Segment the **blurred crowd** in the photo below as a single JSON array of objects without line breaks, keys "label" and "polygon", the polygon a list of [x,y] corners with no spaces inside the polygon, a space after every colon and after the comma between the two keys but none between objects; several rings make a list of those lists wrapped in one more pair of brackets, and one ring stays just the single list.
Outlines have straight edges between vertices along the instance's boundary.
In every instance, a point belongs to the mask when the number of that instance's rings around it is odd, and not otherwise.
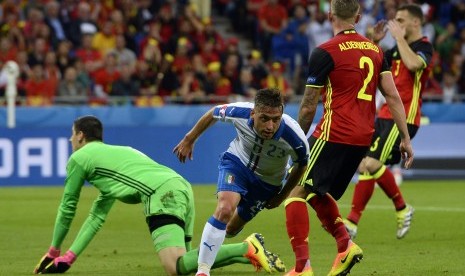
[{"label": "blurred crowd", "polygon": [[[302,92],[302,83],[305,79],[306,62],[309,54],[316,47],[333,36],[330,23],[327,19],[327,13],[329,9],[329,1],[295,0],[284,1],[276,0],[222,0],[221,10],[230,20],[236,32],[243,32],[253,43],[254,47],[262,49],[266,60],[280,61],[286,65],[292,85],[298,94]],[[361,20],[356,26],[357,32],[370,37],[374,24],[381,20],[390,20],[394,19],[397,7],[405,3],[417,3],[421,6],[425,16],[424,33],[433,44],[436,50],[432,65],[434,69],[424,95],[426,101],[446,102],[465,101],[465,0],[436,1],[370,0],[361,0],[362,12]],[[384,51],[395,46],[395,40],[389,34],[379,43]]]},{"label": "blurred crowd", "polygon": [[[81,104],[98,105],[129,104],[139,106],[158,106],[167,103],[191,104],[235,101],[252,97],[259,88],[278,87],[284,92],[288,101],[296,100],[303,93],[309,52],[333,35],[327,17],[329,1],[313,0],[164,0],[90,0],[86,1],[72,0],[3,0],[0,5],[0,68],[11,60],[18,64],[20,73],[17,83],[18,105],[41,106],[57,104]],[[432,41],[436,51],[433,61],[434,69],[425,94],[425,100],[445,102],[463,101],[465,90],[465,1],[420,1],[426,17],[423,33]],[[363,13],[362,20],[357,26],[357,31],[368,36],[373,25],[379,20],[393,18],[396,7],[407,1],[393,0],[362,0]],[[218,17],[229,18],[230,29],[220,31],[215,21]],[[4,102],[6,71],[2,70],[0,76],[0,96]],[[379,43],[385,50],[395,45],[393,39],[388,36]]]}]

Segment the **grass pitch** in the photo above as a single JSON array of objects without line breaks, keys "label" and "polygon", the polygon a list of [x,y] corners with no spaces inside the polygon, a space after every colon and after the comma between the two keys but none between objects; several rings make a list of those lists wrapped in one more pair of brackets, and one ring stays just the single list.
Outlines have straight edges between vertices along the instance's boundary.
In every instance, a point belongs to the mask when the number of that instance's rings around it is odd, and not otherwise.
[{"label": "grass pitch", "polygon": [[[355,241],[364,249],[364,260],[352,269],[352,275],[465,275],[465,265],[463,261],[465,254],[465,181],[405,181],[401,188],[405,198],[416,210],[410,233],[402,240],[396,240],[396,221],[393,206],[380,189],[376,189],[360,223],[358,235]],[[24,188],[0,188],[0,275],[31,275],[34,267],[50,244],[54,221],[58,204],[61,198],[62,187],[28,187]],[[128,205],[118,202],[111,211],[105,224],[89,246],[66,274],[71,275],[164,275],[155,253],[142,213],[142,205]],[[240,242],[251,233],[259,232],[264,235],[267,248],[279,254],[289,269],[294,265],[294,256],[286,234],[284,209],[281,205],[278,209],[263,211],[247,225],[238,238],[226,239],[226,243]],[[309,210],[311,226],[309,239],[311,260],[315,275],[327,275],[336,254],[335,242],[322,228],[313,210]],[[198,244],[205,221],[212,213],[216,204],[215,185],[198,185],[194,187],[197,214],[194,245]],[[82,193],[77,214],[63,248],[67,249],[87,215],[91,204],[97,195],[97,190],[92,187],[85,187]],[[212,271],[212,275],[265,275],[265,271],[256,273],[250,265],[236,264]],[[345,195],[339,202],[341,213],[344,217],[349,210],[354,185],[350,185]]]}]

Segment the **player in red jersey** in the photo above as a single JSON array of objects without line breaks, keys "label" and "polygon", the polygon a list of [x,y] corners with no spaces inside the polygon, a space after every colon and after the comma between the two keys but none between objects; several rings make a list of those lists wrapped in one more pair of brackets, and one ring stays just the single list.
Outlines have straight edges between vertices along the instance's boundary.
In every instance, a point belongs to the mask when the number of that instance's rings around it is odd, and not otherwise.
[{"label": "player in red jersey", "polygon": [[400,150],[406,161],[404,165],[408,168],[413,160],[413,153],[407,128],[404,109],[387,64],[384,59],[382,50],[370,40],[356,33],[354,26],[360,19],[360,6],[357,0],[332,0],[329,17],[335,36],[315,49],[311,54],[306,88],[300,108],[298,122],[304,131],[308,132],[314,117],[321,93],[324,109],[324,114],[309,139],[310,148],[310,161],[306,172],[299,185],[294,188],[285,203],[287,230],[296,259],[296,266],[286,275],[313,275],[309,257],[308,235],[310,230],[306,202],[314,209],[323,226],[336,240],[338,254],[328,275],[346,275],[350,270],[363,256],[361,248],[352,242],[345,227],[336,202],[344,193],[359,164],[364,157],[370,145],[374,130],[375,110],[375,95],[377,86],[385,97],[400,132],[401,141]]},{"label": "player in red jersey", "polygon": [[[387,29],[396,40],[398,44],[384,54],[391,67],[391,71],[405,109],[409,134],[412,139],[418,130],[420,123],[423,87],[430,74],[433,46],[422,34],[421,30],[423,21],[423,14],[420,6],[413,4],[407,4],[398,8],[395,19],[387,23]],[[379,111],[376,122],[372,145],[366,156],[361,163],[359,168],[360,176],[354,192],[351,211],[344,223],[352,238],[357,234],[357,225],[366,206],[373,193],[376,182],[393,202],[395,207],[397,218],[397,238],[403,238],[408,232],[414,209],[405,202],[391,170],[385,166],[399,163],[401,158],[399,148],[400,142],[399,131],[393,120],[393,115],[385,103]],[[378,41],[387,33],[384,28],[385,22],[381,22],[376,25],[374,40]]]}]

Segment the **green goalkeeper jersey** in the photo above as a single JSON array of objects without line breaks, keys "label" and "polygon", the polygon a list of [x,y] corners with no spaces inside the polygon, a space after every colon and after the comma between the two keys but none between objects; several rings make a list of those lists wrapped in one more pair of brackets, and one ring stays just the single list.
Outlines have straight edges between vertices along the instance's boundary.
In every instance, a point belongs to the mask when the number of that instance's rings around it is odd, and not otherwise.
[{"label": "green goalkeeper jersey", "polygon": [[125,146],[108,145],[102,142],[90,142],[72,154],[68,161],[64,192],[59,208],[55,224],[52,245],[59,249],[69,229],[75,214],[82,187],[86,181],[97,188],[101,192],[94,202],[88,217],[70,248],[77,256],[81,253],[102,225],[115,200],[133,204],[141,203],[143,199],[149,197],[160,187],[171,180],[177,178],[187,182],[180,175],[173,170],[156,162],[141,152],[133,148]]}]

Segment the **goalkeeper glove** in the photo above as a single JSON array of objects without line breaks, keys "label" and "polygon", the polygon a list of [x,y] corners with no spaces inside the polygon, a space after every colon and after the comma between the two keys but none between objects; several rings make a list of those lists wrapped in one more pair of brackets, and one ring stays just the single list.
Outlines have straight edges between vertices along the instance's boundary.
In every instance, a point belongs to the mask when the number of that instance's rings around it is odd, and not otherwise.
[{"label": "goalkeeper glove", "polygon": [[51,245],[48,251],[41,259],[34,269],[34,274],[36,274],[41,273],[44,268],[56,258],[60,256],[60,250],[52,246]]},{"label": "goalkeeper glove", "polygon": [[63,273],[67,271],[71,266],[77,258],[76,254],[69,250],[64,254],[65,255],[56,258],[50,263],[46,266],[44,270],[42,270],[41,274],[48,274]]}]

